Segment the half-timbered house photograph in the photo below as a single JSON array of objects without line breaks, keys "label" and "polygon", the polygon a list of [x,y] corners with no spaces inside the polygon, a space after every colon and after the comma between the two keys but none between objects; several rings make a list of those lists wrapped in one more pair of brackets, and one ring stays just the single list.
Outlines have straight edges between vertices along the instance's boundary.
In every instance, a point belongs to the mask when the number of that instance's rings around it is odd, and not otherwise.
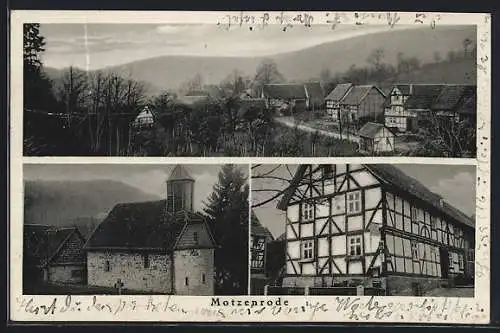
[{"label": "half-timbered house photograph", "polygon": [[94,164],[30,164],[24,166],[24,211],[23,292],[28,294],[154,294],[196,295],[247,294],[248,286],[248,165],[218,165],[126,164],[116,165]]},{"label": "half-timbered house photograph", "polygon": [[[273,236],[284,240],[280,248],[282,267],[279,278],[268,279],[262,294],[273,295],[377,295],[474,297],[475,201],[475,166],[458,165],[408,164],[337,164],[305,165],[252,165],[252,208],[261,225],[256,231],[267,228]],[[264,257],[271,257],[268,249]]]},{"label": "half-timbered house photograph", "polygon": [[[476,97],[477,30],[473,25],[442,25],[436,30],[424,25],[386,25],[341,24],[333,28],[327,24],[285,26],[276,17],[276,22],[262,26],[247,24],[64,24],[32,23],[24,25],[23,149],[25,156],[130,156],[329,157],[369,156],[476,157]],[[370,142],[379,139],[365,136],[364,126],[369,123],[385,125],[394,137],[381,144]]]}]

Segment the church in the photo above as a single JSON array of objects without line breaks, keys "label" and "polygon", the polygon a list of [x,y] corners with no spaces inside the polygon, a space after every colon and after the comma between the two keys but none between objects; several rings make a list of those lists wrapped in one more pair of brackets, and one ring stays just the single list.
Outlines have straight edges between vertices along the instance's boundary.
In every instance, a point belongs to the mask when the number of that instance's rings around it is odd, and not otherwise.
[{"label": "church", "polygon": [[145,292],[184,295],[214,295],[214,251],[216,244],[210,228],[202,214],[194,211],[193,204],[195,181],[183,166],[176,165],[166,182],[167,186],[166,200],[117,204],[99,225],[84,246],[87,256],[88,285],[116,288],[118,286],[131,293],[136,292],[141,293]]},{"label": "church", "polygon": [[286,271],[282,287],[307,287],[314,288],[359,285],[384,289],[387,295],[403,295],[404,290],[411,290],[414,295],[462,280],[473,285],[474,271],[475,226],[474,220],[447,202],[440,196],[392,165],[384,164],[358,165],[346,164],[330,165],[300,165],[290,185],[277,207],[286,212]]}]

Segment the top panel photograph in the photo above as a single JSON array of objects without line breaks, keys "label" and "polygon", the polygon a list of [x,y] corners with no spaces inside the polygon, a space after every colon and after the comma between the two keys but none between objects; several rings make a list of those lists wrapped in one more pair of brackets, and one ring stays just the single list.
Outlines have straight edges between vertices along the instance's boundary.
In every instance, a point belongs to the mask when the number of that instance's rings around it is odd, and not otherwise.
[{"label": "top panel photograph", "polygon": [[311,157],[396,156],[476,158],[477,73],[477,25],[438,25],[432,28],[412,25],[339,25],[333,29],[331,25],[294,26],[272,25],[256,28],[241,26],[230,28],[215,24],[101,24],[31,23],[23,25],[23,156],[100,156],[233,157]]}]

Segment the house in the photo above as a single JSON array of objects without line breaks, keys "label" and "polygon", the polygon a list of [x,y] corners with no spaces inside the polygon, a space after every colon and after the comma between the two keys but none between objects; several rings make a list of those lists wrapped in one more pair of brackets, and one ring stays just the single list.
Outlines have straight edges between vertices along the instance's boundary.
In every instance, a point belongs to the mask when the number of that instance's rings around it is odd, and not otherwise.
[{"label": "house", "polygon": [[306,102],[308,110],[323,110],[325,105],[325,94],[323,86],[320,82],[309,82],[304,85],[306,94]]},{"label": "house", "polygon": [[342,84],[337,84],[333,90],[329,93],[325,99],[326,102],[327,114],[332,117],[333,121],[338,122],[340,115],[340,106],[342,101],[346,95],[353,86],[353,84],[349,83],[344,83]]},{"label": "house", "polygon": [[76,227],[59,227],[46,225],[30,224],[25,224],[23,235],[23,273],[25,284],[28,288],[32,284],[43,282],[50,283],[85,283],[86,279],[86,258],[83,248],[85,242],[84,238]]},{"label": "house", "polygon": [[384,112],[383,104],[385,100],[385,96],[381,90],[375,86],[371,85],[356,85],[350,88],[340,103],[340,122],[344,121],[348,123],[355,123],[361,120],[370,120],[375,121],[378,117],[383,116]]},{"label": "house", "polygon": [[288,112],[298,112],[305,111],[308,106],[306,91],[304,84],[265,84],[263,87],[261,97],[266,100],[267,107],[272,109],[281,111],[288,110]]},{"label": "house", "polygon": [[345,283],[384,288],[388,295],[400,294],[413,288],[423,291],[438,287],[460,275],[472,281],[474,275],[473,268],[475,232],[474,221],[420,183],[393,166],[384,164],[362,165],[329,164],[325,165],[300,165],[289,187],[277,207],[286,212],[286,272],[282,286],[313,287],[334,286]]},{"label": "house", "polygon": [[459,102],[459,104],[455,110],[455,111],[458,116],[458,120],[461,121],[467,120],[474,124],[476,123],[477,105],[477,96],[478,95],[474,94],[468,98],[464,98],[460,104]]},{"label": "house", "polygon": [[370,154],[385,152],[393,152],[395,148],[395,136],[394,132],[383,124],[378,123],[368,122],[359,130],[358,134],[360,138],[360,150],[366,152]]},{"label": "house", "polygon": [[425,118],[428,114],[435,99],[441,92],[444,86],[443,84],[398,84],[393,87],[390,94],[384,102],[384,117],[385,125],[400,132],[415,131],[418,127],[418,121]]},{"label": "house", "polygon": [[455,122],[459,122],[464,115],[474,115],[476,106],[473,100],[473,98],[475,103],[476,90],[476,86],[470,85],[445,85],[440,93],[433,102],[431,106],[431,110],[436,116],[448,118]]},{"label": "house", "polygon": [[267,284],[268,274],[266,267],[268,248],[268,244],[274,240],[274,238],[268,229],[262,225],[253,211],[251,213],[250,249],[251,253],[250,267],[251,273],[251,294],[262,294],[264,286]]},{"label": "house", "polygon": [[133,128],[139,129],[150,128],[154,126],[154,116],[149,106],[146,106],[137,116],[133,121],[132,124]]},{"label": "house", "polygon": [[183,166],[176,166],[167,181],[167,191],[166,200],[147,202],[125,203],[116,205],[105,219],[96,229],[84,247],[87,252],[88,278],[88,285],[112,287],[119,283],[126,289],[135,291],[185,295],[214,295],[214,252],[215,242],[209,227],[202,215],[193,211],[194,180]]}]

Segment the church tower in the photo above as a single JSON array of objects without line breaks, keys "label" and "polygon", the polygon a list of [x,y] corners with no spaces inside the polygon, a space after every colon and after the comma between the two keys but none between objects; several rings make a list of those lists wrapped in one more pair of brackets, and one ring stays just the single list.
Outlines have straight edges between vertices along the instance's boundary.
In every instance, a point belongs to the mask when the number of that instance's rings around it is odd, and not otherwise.
[{"label": "church tower", "polygon": [[193,212],[193,207],[194,185],[195,180],[191,177],[185,168],[177,164],[167,180],[167,211],[170,212],[186,211]]}]

